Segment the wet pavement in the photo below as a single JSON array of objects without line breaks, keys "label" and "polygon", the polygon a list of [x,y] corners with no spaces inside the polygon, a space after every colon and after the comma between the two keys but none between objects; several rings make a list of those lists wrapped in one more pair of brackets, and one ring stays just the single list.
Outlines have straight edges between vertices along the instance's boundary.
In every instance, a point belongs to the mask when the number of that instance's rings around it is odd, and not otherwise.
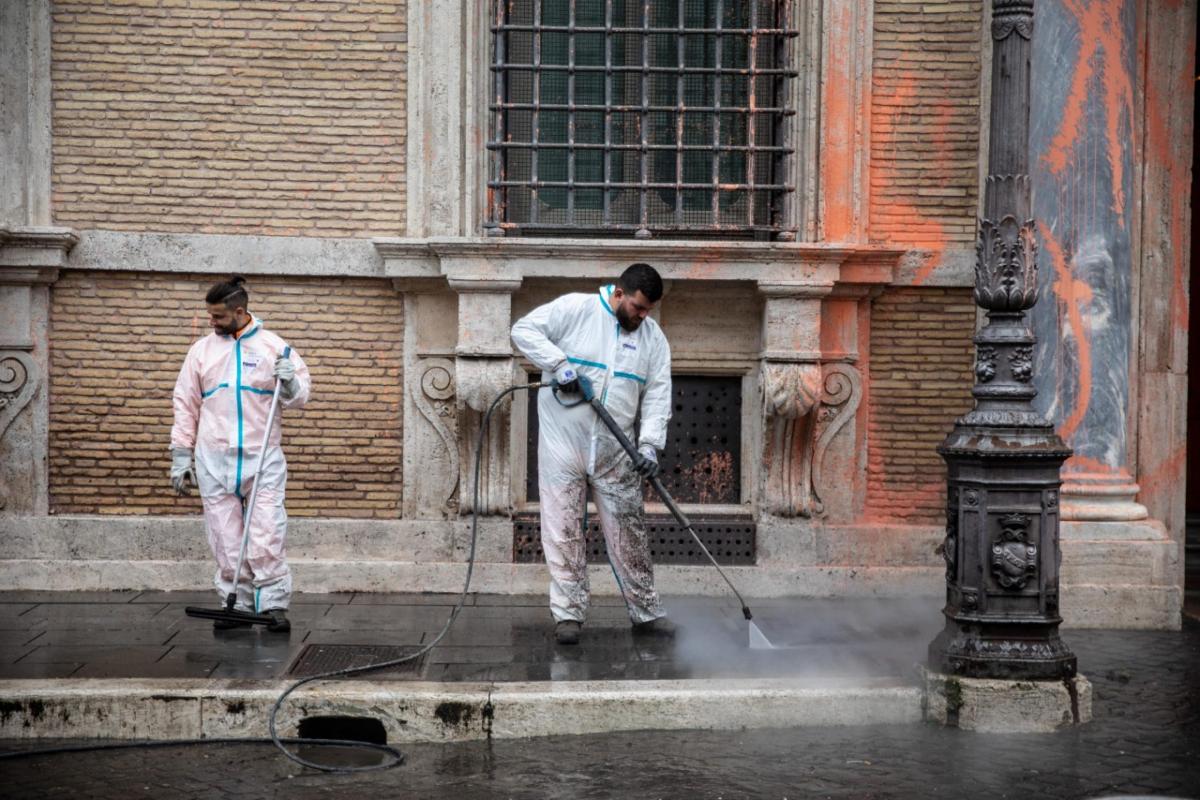
[{"label": "wet pavement", "polygon": [[[915,668],[941,624],[937,600],[822,600],[787,598],[751,602],[756,622],[777,650],[749,650],[747,624],[736,605],[721,598],[669,598],[666,608],[682,629],[676,642],[634,637],[620,597],[596,597],[579,646],[556,646],[545,596],[472,595],[448,635],[413,668],[371,673],[370,679],[445,681],[673,680],[694,678],[820,676],[832,681],[852,681],[867,677],[916,682]],[[458,595],[353,593],[295,596],[289,616],[294,627],[290,635],[273,634],[260,627],[215,632],[210,621],[186,617],[187,605],[217,606],[214,592],[111,592],[0,592],[0,679],[67,678],[288,678],[312,674],[314,663],[337,667],[369,663],[387,648],[393,654],[415,651],[438,635]]]},{"label": "wet pavement", "polygon": [[[1187,619],[1182,632],[1120,631],[1071,631],[1065,635],[1094,686],[1094,722],[1056,734],[989,735],[921,725],[716,732],[646,732],[402,747],[407,763],[391,770],[359,775],[329,775],[298,768],[267,745],[225,745],[39,756],[0,763],[0,783],[7,798],[279,797],[291,800],[336,797],[568,798],[886,798],[1091,798],[1125,794],[1200,798],[1200,623]],[[0,751],[48,746],[44,742],[0,742]]]}]

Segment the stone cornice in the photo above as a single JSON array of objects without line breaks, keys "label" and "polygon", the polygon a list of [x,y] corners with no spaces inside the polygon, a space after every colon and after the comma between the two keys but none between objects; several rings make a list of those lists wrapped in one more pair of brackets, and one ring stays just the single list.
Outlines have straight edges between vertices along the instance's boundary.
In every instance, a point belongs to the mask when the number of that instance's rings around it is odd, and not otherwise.
[{"label": "stone cornice", "polygon": [[59,227],[0,227],[0,284],[26,284],[51,283],[57,279],[58,270],[66,264],[68,252],[77,244],[79,237],[73,229]]},{"label": "stone cornice", "polygon": [[[547,278],[606,279],[634,260],[647,260],[659,267],[667,279],[724,281],[777,282],[800,280],[817,285],[836,284],[835,293],[852,286],[974,286],[974,248],[933,253],[866,245],[724,241],[641,241],[602,239],[466,238],[319,238],[315,237],[135,232],[88,229],[79,232],[78,241],[61,266],[66,269],[149,272],[392,279],[399,291],[446,291],[448,279],[519,281]],[[65,229],[27,229],[70,232]]]},{"label": "stone cornice", "polygon": [[424,239],[377,238],[372,241],[383,260],[385,274],[396,279],[427,279],[443,275],[452,280],[490,280],[511,281],[529,278],[605,278],[636,260],[652,262],[666,280],[755,281],[762,284],[798,284],[810,286],[831,286],[836,283],[886,284],[892,282],[902,251],[870,245],[858,246],[768,242],[644,241],[602,239],[480,238],[432,238]]}]

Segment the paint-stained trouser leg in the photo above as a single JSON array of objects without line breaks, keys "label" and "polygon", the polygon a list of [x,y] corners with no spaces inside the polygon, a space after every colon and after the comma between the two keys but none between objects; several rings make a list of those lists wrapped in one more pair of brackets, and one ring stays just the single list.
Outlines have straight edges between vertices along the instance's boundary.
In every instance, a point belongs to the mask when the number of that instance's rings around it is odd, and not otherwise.
[{"label": "paint-stained trouser leg", "polygon": [[[286,484],[286,461],[280,448],[276,447],[268,451],[260,478],[261,484],[255,497],[255,507],[250,519],[250,537],[247,553],[247,559],[253,579],[255,609],[260,612],[273,609],[285,609],[289,607],[292,590],[292,579],[286,559],[287,517],[284,504]],[[249,498],[253,485],[252,477],[242,485],[242,494]]]},{"label": "paint-stained trouser leg", "polygon": [[666,615],[654,585],[653,569],[644,519],[643,479],[635,472],[629,459],[622,452],[610,468],[592,478],[593,493],[606,542],[609,559],[623,594],[631,620],[636,623],[649,621]]},{"label": "paint-stained trouser leg", "polygon": [[[265,463],[251,521],[251,534],[240,578],[237,582],[237,609],[245,611],[259,611],[278,608],[286,609],[290,602],[292,582],[285,555],[286,517],[284,506],[286,463],[279,448],[275,448]],[[214,583],[222,601],[234,587],[234,577],[242,541],[243,504],[241,498],[230,492],[197,459],[197,479],[203,503],[207,537],[217,565]],[[253,472],[240,487],[247,498],[253,483]]]},{"label": "paint-stained trouser leg", "polygon": [[[207,539],[217,565],[213,582],[222,604],[234,587],[234,574],[239,556],[242,528],[242,501],[237,495],[229,492],[197,462],[197,479],[203,505]],[[244,564],[241,580],[237,582],[238,588],[235,608],[242,611],[254,611],[254,602],[251,575],[248,563]]]},{"label": "paint-stained trouser leg", "polygon": [[585,478],[567,473],[547,475],[545,470],[539,470],[539,490],[541,510],[541,533],[542,545],[550,575],[550,608],[555,621],[574,620],[582,623],[586,618],[589,602],[589,586],[587,568],[585,538],[582,523],[585,484]]}]

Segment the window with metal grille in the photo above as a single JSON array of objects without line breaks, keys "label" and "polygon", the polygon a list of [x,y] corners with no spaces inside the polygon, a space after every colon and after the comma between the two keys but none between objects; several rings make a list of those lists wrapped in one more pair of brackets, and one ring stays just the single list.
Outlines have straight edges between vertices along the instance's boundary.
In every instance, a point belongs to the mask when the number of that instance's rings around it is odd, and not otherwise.
[{"label": "window with metal grille", "polygon": [[784,207],[789,192],[786,125],[792,115],[787,84],[796,74],[789,66],[789,48],[795,35],[788,0],[496,0],[494,23],[493,97],[488,233],[625,232],[640,236],[680,234],[753,235],[763,239],[788,230]]}]

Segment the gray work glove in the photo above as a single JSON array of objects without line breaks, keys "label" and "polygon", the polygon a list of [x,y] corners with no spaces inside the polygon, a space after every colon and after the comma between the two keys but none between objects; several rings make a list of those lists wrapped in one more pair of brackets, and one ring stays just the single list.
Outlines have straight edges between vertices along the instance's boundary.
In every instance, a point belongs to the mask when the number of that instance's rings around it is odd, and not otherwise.
[{"label": "gray work glove", "polygon": [[296,394],[299,388],[299,383],[295,376],[295,365],[288,357],[280,356],[275,360],[273,374],[281,382],[281,395],[286,398],[291,398]]},{"label": "gray work glove", "polygon": [[192,463],[193,450],[189,448],[174,448],[172,452],[172,464],[170,476],[173,488],[178,495],[190,495],[190,487],[197,484],[196,476]]},{"label": "gray work glove", "polygon": [[657,459],[657,451],[652,445],[642,445],[639,449],[638,457],[634,462],[635,471],[641,476],[646,479],[650,479],[658,475],[660,468]]}]

